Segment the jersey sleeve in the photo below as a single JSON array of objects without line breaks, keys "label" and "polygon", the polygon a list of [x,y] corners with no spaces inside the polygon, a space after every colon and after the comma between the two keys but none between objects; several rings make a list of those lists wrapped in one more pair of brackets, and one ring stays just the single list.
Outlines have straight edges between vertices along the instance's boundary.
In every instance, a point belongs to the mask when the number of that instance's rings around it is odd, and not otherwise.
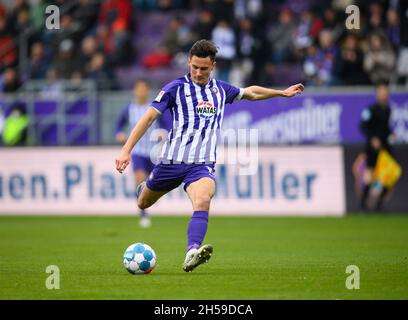
[{"label": "jersey sleeve", "polygon": [[151,104],[152,107],[162,114],[168,109],[171,108],[174,103],[175,99],[175,93],[177,89],[177,85],[175,82],[171,82],[162,88],[162,89]]},{"label": "jersey sleeve", "polygon": [[226,94],[225,104],[230,103],[231,103],[235,101],[235,100],[239,100],[242,98],[244,91],[244,89],[236,87],[224,81],[220,81],[221,85],[224,90]]}]

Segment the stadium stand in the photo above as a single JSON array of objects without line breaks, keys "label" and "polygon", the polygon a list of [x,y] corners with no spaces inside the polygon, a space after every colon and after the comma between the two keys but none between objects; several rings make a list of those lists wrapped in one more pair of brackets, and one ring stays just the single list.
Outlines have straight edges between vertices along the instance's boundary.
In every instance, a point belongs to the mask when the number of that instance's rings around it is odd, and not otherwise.
[{"label": "stadium stand", "polygon": [[[40,133],[32,128],[30,144],[99,144],[101,136],[99,118],[87,121],[93,133],[83,134],[80,140],[67,138],[68,129],[56,129],[71,122],[79,125],[77,121],[62,119],[67,112],[65,94],[78,94],[76,105],[83,106],[82,112],[92,118],[96,114],[84,105],[81,87],[85,87],[88,101],[92,106],[100,104],[97,98],[105,92],[128,92],[137,78],[146,78],[157,89],[186,71],[187,50],[194,41],[203,37],[232,43],[225,59],[220,59],[217,77],[222,77],[238,87],[255,83],[266,86],[284,86],[297,82],[304,82],[309,89],[341,86],[370,85],[385,81],[393,85],[407,85],[408,20],[404,13],[406,9],[406,1],[359,0],[354,3],[360,7],[360,30],[347,30],[344,23],[346,18],[345,7],[348,1],[284,0],[275,1],[257,0],[246,1],[180,0],[103,0],[46,0],[36,1],[26,0],[12,1],[2,0],[0,4],[0,87],[2,112],[7,115],[12,102],[25,94],[28,112],[35,128],[41,128]],[[58,6],[60,13],[60,29],[47,29],[45,9],[50,5]],[[220,32],[215,28],[221,24],[228,26]],[[62,110],[47,105],[63,105]],[[53,97],[54,101],[43,102],[45,96],[49,101]],[[80,127],[74,132],[83,132]],[[43,122],[44,114],[49,118]],[[39,101],[30,101],[39,97]]]}]

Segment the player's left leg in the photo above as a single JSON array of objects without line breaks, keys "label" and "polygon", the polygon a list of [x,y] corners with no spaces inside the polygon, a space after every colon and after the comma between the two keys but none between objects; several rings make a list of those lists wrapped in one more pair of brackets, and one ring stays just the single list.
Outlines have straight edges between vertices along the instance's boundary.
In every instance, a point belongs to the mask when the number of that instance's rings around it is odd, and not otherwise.
[{"label": "player's left leg", "polygon": [[211,200],[215,193],[215,181],[209,177],[204,177],[188,185],[186,191],[192,203],[194,212],[189,223],[187,233],[188,239],[186,259],[185,260],[183,266],[184,271],[189,272],[199,265],[209,260],[213,250],[212,246],[208,244],[201,246],[208,228],[208,216]]}]

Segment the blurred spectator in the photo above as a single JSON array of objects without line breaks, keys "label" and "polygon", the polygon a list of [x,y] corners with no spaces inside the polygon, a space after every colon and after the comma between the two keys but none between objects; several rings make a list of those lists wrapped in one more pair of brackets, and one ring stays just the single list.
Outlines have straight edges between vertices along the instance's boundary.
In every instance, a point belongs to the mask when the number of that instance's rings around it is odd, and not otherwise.
[{"label": "blurred spectator", "polygon": [[132,15],[132,6],[130,0],[105,0],[100,9],[97,31],[99,41],[103,44],[103,49],[106,56],[109,57],[109,63],[113,66],[118,66],[127,64],[132,61],[133,50],[131,33]]},{"label": "blurred spectator", "polygon": [[344,29],[344,21],[339,21],[337,12],[332,8],[329,7],[324,10],[323,17],[323,29],[330,30],[332,34],[334,41],[337,41],[341,35]]},{"label": "blurred spectator", "polygon": [[191,41],[190,34],[190,30],[181,17],[176,16],[171,20],[167,31],[161,44],[165,48],[166,52],[173,56],[177,53],[181,51],[185,52],[188,51]]},{"label": "blurred spectator", "polygon": [[226,20],[220,20],[217,25],[214,29],[212,33],[212,40],[219,49],[217,56],[217,65],[216,69],[217,77],[220,80],[227,81],[228,83],[233,60],[236,58],[236,40],[234,30],[230,26]]},{"label": "blurred spectator", "polygon": [[130,27],[132,11],[132,6],[130,0],[104,0],[100,8],[99,15],[98,23],[98,27],[104,26],[110,29],[113,27],[114,23],[119,21],[123,24],[125,29],[127,29]]},{"label": "blurred spectator", "polygon": [[93,55],[100,49],[97,40],[98,39],[94,36],[91,35],[87,36],[82,40],[81,45],[80,51],[75,62],[75,69],[80,70],[85,70],[87,69],[87,65],[89,64],[91,60]]},{"label": "blurred spectator", "polygon": [[320,85],[319,76],[319,54],[317,46],[313,44],[307,47],[307,49],[305,59],[303,63],[303,72],[305,79],[306,86],[307,85]]},{"label": "blurred spectator", "polygon": [[199,41],[197,40],[204,39],[211,39],[212,31],[214,27],[214,18],[212,12],[208,10],[201,10],[198,16],[198,20],[194,23],[191,29],[192,36],[191,37],[192,42]]},{"label": "blurred spectator", "polygon": [[[281,4],[282,5],[286,6],[293,12],[297,15],[299,15],[303,12],[307,10],[312,9],[313,5],[317,2],[314,0],[278,0]],[[319,2],[319,6],[324,6],[324,2]],[[345,0],[341,0],[339,1],[343,1]]]},{"label": "blurred spectator", "polygon": [[30,19],[32,26],[35,30],[39,30],[43,27],[46,15],[45,17],[44,13],[47,5],[47,0],[31,0],[30,3],[31,5],[29,11],[30,9]]},{"label": "blurred spectator", "polygon": [[125,22],[122,20],[118,20],[113,24],[112,31],[112,43],[111,50],[108,54],[109,59],[109,63],[113,66],[118,66],[125,65],[133,61],[133,57],[134,53],[132,44],[131,33],[127,30]]},{"label": "blurred spectator", "polygon": [[26,111],[25,105],[17,102],[11,107],[9,115],[5,119],[2,137],[3,144],[7,146],[22,146],[27,144],[27,131],[29,122],[29,118]]},{"label": "blurred spectator", "polygon": [[17,52],[15,42],[9,28],[8,29],[6,17],[0,17],[0,74],[6,67],[14,66],[17,60]]},{"label": "blurred spectator", "polygon": [[28,31],[31,27],[29,8],[21,8],[17,13],[17,19],[15,22],[14,26],[14,30],[13,30],[16,36],[23,34],[24,32],[28,32]]},{"label": "blurred spectator", "polygon": [[30,79],[45,79],[49,62],[45,54],[45,50],[44,46],[41,42],[37,42],[32,45],[31,50],[30,59],[28,64],[27,77]]},{"label": "blurred spectator", "polygon": [[405,84],[408,88],[408,15],[406,14],[408,11],[408,2],[401,0],[398,3],[399,20],[400,32],[400,45],[398,59],[397,68],[396,73],[397,71],[397,78],[398,84]]},{"label": "blurred spectator", "polygon": [[334,80],[333,78],[333,74],[335,58],[337,53],[337,49],[334,44],[332,36],[331,31],[327,30],[323,30],[319,35],[319,49],[313,45],[307,49],[307,55],[304,64],[304,73],[305,73],[307,82],[316,85],[332,85]]},{"label": "blurred spectator", "polygon": [[301,14],[299,23],[296,28],[293,36],[292,37],[298,56],[301,57],[303,56],[304,50],[306,48],[313,43],[314,39],[316,39],[323,26],[322,21],[314,15],[314,13],[310,10],[304,10]]},{"label": "blurred spectator", "polygon": [[176,1],[170,0],[158,0],[157,4],[157,8],[161,11],[163,12],[167,12],[171,10],[176,8],[178,6],[175,6],[173,2],[177,2]]},{"label": "blurred spectator", "polygon": [[347,34],[342,43],[336,59],[336,75],[338,80],[337,84],[344,85],[361,85],[369,83],[367,76],[363,68],[364,55],[363,51],[359,48],[359,40],[355,34],[349,33],[351,34]]},{"label": "blurred spectator", "polygon": [[389,83],[393,74],[394,70],[396,57],[389,43],[383,34],[384,33],[373,33],[369,35],[368,44],[368,49],[365,54],[364,61],[364,70],[368,73],[370,80],[373,84],[384,83]]},{"label": "blurred spectator", "polygon": [[249,18],[243,18],[239,23],[239,29],[237,33],[237,57],[238,63],[234,70],[235,77],[231,76],[230,81],[238,86],[246,86],[252,83],[259,83],[258,77],[265,62],[265,51],[264,45],[265,41],[261,37],[254,29],[253,21]]},{"label": "blurred spectator", "polygon": [[61,42],[68,40],[76,42],[80,39],[79,28],[79,24],[73,20],[72,16],[68,14],[62,14],[60,24],[60,29],[53,31],[51,41],[56,54],[61,51]]},{"label": "blurred spectator", "polygon": [[394,9],[389,9],[387,12],[387,21],[386,34],[389,41],[395,53],[396,51],[397,53],[400,43],[400,32],[399,21],[398,12]]},{"label": "blurred spectator", "polygon": [[[15,0],[14,2],[13,0],[13,4],[12,8],[8,14],[8,22],[7,22],[9,27],[12,31],[15,36],[18,36],[18,31],[21,30],[17,25],[19,20],[18,16],[21,11],[27,11],[29,10],[29,6],[26,0]],[[20,17],[21,21],[22,20],[26,19],[25,18],[23,13],[23,18]]]},{"label": "blurred spectator", "polygon": [[367,36],[371,33],[377,33],[383,31],[385,28],[384,9],[382,5],[378,2],[374,2],[369,4],[369,9],[368,16],[369,20],[367,25],[366,28],[366,32]]},{"label": "blurred spectator", "polygon": [[292,57],[291,50],[293,42],[293,36],[295,32],[295,27],[296,27],[294,19],[292,12],[289,9],[285,8],[280,11],[277,23],[273,25],[269,30],[268,35],[268,39],[272,54],[271,61],[274,64],[278,64],[290,61]]},{"label": "blurred spectator", "polygon": [[66,86],[66,90],[70,92],[80,92],[82,88],[82,82],[84,79],[84,75],[82,71],[78,69],[75,69],[72,73],[70,79],[70,81],[68,86]]},{"label": "blurred spectator", "polygon": [[6,7],[0,2],[0,18],[5,18],[7,15]]},{"label": "blurred spectator", "polygon": [[100,52],[98,52],[93,55],[86,71],[86,78],[93,80],[96,82],[98,90],[108,90],[117,89],[113,73],[106,63],[106,58],[104,54]]},{"label": "blurred spectator", "polygon": [[234,0],[202,0],[202,8],[206,9],[213,13],[214,15],[214,20],[216,24],[220,21],[222,20],[227,21],[228,24],[232,24],[234,21]]},{"label": "blurred spectator", "polygon": [[15,92],[20,88],[21,84],[18,73],[17,72],[14,68],[7,68],[2,75],[2,79],[0,81],[0,92],[7,93],[11,93]]},{"label": "blurred spectator", "polygon": [[250,18],[254,23],[261,22],[263,14],[264,14],[264,4],[265,0],[234,0],[234,15],[236,20],[240,20],[246,18]]},{"label": "blurred spectator", "polygon": [[52,67],[48,69],[46,77],[46,83],[42,88],[41,93],[40,91],[39,96],[45,99],[51,99],[58,98],[61,96],[62,92],[62,85],[58,78],[58,74],[56,70],[56,69]]},{"label": "blurred spectator", "polygon": [[84,76],[81,70],[74,70],[71,75],[70,81],[71,79],[73,82],[77,82],[78,84],[82,79],[83,81],[83,76]]},{"label": "blurred spectator", "polygon": [[72,14],[73,20],[78,23],[78,31],[81,36],[81,38],[95,33],[98,17],[100,6],[100,2],[97,0],[78,0],[78,3],[74,10]]},{"label": "blurred spectator", "polygon": [[176,55],[177,54],[186,50],[190,44],[192,39],[190,30],[186,25],[181,17],[175,16],[170,22],[166,32],[157,51],[152,53],[145,56],[142,61],[143,65],[147,68],[154,68],[162,66],[168,66]]},{"label": "blurred spectator", "polygon": [[69,39],[65,39],[60,43],[59,47],[59,51],[54,63],[54,67],[59,77],[63,79],[69,79],[74,68],[74,45],[73,41]]},{"label": "blurred spectator", "polygon": [[133,0],[133,3],[137,11],[150,11],[157,10],[158,8],[157,0]]}]

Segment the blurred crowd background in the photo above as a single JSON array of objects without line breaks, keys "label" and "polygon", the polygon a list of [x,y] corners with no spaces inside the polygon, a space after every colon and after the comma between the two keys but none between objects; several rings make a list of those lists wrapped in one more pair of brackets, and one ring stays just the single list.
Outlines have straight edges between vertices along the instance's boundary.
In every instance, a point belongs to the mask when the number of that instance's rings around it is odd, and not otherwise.
[{"label": "blurred crowd background", "polygon": [[[0,0],[0,93],[16,92],[29,80],[45,79],[49,81],[89,79],[94,80],[99,90],[126,90],[131,88],[136,78],[147,78],[155,86],[159,86],[186,73],[186,58],[192,43],[201,38],[212,39],[219,48],[216,77],[242,87],[254,83],[267,86],[282,86],[300,81],[310,86],[369,85],[385,82],[406,86],[408,74],[408,1],[398,0],[378,1],[361,1],[339,0],[327,1],[305,0],[74,0]],[[360,30],[346,30],[346,6],[356,4],[360,10]],[[44,24],[47,17],[45,10],[48,5],[57,5],[60,10],[60,29],[47,29]]]}]

